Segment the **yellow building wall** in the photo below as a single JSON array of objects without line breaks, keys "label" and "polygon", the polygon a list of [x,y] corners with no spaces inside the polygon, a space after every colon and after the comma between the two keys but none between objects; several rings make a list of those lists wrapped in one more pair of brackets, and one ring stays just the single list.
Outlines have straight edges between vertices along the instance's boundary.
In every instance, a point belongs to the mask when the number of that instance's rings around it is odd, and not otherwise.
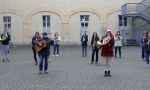
[{"label": "yellow building wall", "polygon": [[[31,37],[35,34],[33,33],[37,31],[42,32],[42,15],[47,14],[51,15],[51,33],[54,34],[55,32],[59,32],[61,36],[62,40],[62,44],[80,44],[80,15],[89,14],[90,16],[89,38],[91,38],[93,32],[97,32],[101,38],[102,34],[103,36],[104,29],[103,31],[103,26],[107,25],[108,27],[112,28],[112,29],[114,33],[119,30],[118,29],[118,16],[120,13],[121,6],[126,3],[137,3],[143,0],[0,0],[0,25],[3,26],[3,22],[2,17],[6,15],[12,16],[12,37],[12,42],[18,44],[18,43],[25,44],[29,44],[31,41]],[[3,32],[3,27],[0,27],[1,31]]]}]

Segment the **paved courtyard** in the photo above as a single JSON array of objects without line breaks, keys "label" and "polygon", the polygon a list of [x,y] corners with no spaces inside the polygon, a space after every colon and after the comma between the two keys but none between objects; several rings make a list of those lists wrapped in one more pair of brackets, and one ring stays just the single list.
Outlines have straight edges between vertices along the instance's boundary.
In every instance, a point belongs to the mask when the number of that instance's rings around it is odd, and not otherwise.
[{"label": "paved courtyard", "polygon": [[[61,53],[58,57],[54,57],[50,56],[49,63],[49,68],[48,70],[49,74],[45,74],[39,75],[38,72],[38,66],[35,66],[34,63],[32,55],[32,51],[30,47],[15,47],[11,49],[10,54],[10,58],[11,62],[7,63],[0,63],[0,90],[150,90],[150,68],[147,68],[144,61],[141,60],[140,55],[140,48],[138,47],[123,47],[122,52],[123,54],[122,59],[117,58],[113,60],[112,65],[112,76],[110,77],[105,77],[103,76],[104,72],[104,62],[100,56],[99,61],[99,62],[98,66],[92,65],[90,64],[91,56],[91,50],[89,47],[88,52],[88,57],[86,58],[82,58],[81,56],[81,52],[80,47],[76,46],[69,46],[67,47],[65,46],[61,47]],[[2,58],[1,54],[0,53],[0,58]]]}]

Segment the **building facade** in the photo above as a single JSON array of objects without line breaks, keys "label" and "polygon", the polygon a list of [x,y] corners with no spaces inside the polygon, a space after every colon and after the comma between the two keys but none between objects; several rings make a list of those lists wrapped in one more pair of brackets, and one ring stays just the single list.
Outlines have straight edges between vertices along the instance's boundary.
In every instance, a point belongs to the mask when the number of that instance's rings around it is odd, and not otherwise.
[{"label": "building facade", "polygon": [[[11,35],[12,40],[11,38],[12,43],[17,44],[29,44],[31,43],[31,39],[35,32],[37,31],[41,33],[44,32],[52,33],[52,37],[56,31],[57,32],[59,33],[61,37],[62,44],[80,44],[80,37],[83,33],[87,33],[90,41],[91,35],[92,37],[93,32],[97,32],[100,37],[102,37],[104,33],[104,26],[107,26],[106,25],[111,28],[114,33],[119,30],[122,29],[119,24],[121,17],[119,16],[121,13],[121,6],[127,3],[138,3],[142,1],[143,0],[0,0],[0,30],[1,34],[4,30],[4,27],[8,29]],[[130,19],[128,23],[127,21],[127,29],[130,30]],[[128,35],[127,38],[132,36]]]}]

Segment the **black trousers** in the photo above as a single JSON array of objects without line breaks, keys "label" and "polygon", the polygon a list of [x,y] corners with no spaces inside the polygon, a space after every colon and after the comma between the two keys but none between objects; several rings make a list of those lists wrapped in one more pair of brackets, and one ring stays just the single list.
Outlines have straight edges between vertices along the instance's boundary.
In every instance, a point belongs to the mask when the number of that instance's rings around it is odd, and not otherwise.
[{"label": "black trousers", "polygon": [[145,50],[145,47],[142,47],[142,59],[146,58],[145,57],[145,52],[146,54]]},{"label": "black trousers", "polygon": [[82,45],[82,57],[87,57],[87,45]]},{"label": "black trousers", "polygon": [[119,56],[121,59],[121,46],[115,46],[115,59],[117,56],[117,51],[119,51]]},{"label": "black trousers", "polygon": [[96,58],[95,62],[98,62],[98,55],[99,49],[97,48],[93,48],[92,51],[92,56],[91,60],[92,64],[94,61],[94,57],[96,54]]},{"label": "black trousers", "polygon": [[[44,71],[47,71],[48,67],[48,59],[49,55],[39,55],[40,59],[39,66],[39,70],[42,71],[43,69],[43,65],[44,67]],[[44,62],[44,66],[43,64]]]},{"label": "black trousers", "polygon": [[33,47],[32,47],[34,59],[35,60],[35,64],[37,64],[38,63],[37,58],[37,53],[35,48]]}]

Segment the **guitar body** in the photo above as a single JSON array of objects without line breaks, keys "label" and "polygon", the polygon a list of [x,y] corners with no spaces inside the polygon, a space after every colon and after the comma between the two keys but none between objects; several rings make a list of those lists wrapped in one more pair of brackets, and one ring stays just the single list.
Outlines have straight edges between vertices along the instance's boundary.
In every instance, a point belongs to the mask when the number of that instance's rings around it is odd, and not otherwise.
[{"label": "guitar body", "polygon": [[45,40],[41,40],[37,42],[39,43],[35,45],[36,52],[40,52],[41,50],[47,46],[47,41]]}]

